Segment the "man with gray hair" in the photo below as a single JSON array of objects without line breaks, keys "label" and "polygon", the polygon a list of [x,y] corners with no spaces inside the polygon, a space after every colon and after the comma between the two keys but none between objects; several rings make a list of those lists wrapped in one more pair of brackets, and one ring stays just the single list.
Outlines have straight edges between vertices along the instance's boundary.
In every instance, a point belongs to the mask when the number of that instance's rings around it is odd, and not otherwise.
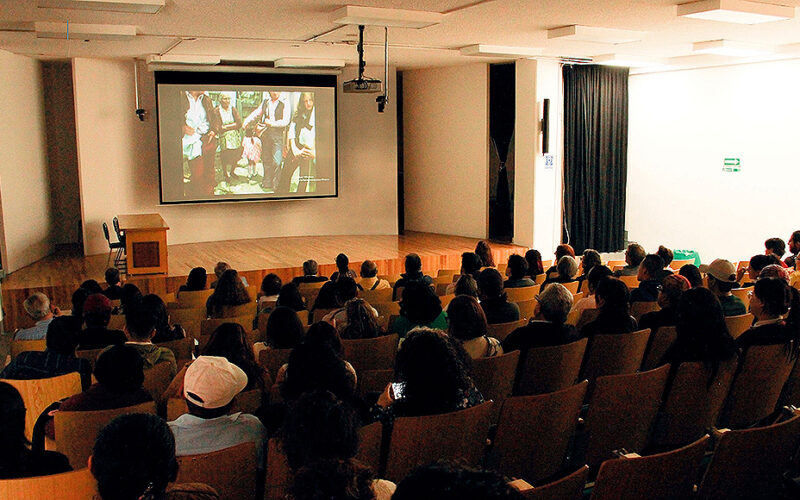
[{"label": "man with gray hair", "polygon": [[326,277],[318,275],[319,270],[317,261],[310,259],[303,262],[302,267],[304,275],[295,277],[292,281],[296,286],[304,283],[316,283],[328,281]]},{"label": "man with gray hair", "polygon": [[23,302],[23,306],[26,312],[36,323],[33,327],[18,330],[14,336],[15,340],[38,340],[45,339],[48,326],[54,317],[60,314],[59,308],[51,308],[50,301],[46,295],[40,292],[36,292],[30,296]]},{"label": "man with gray hair", "polygon": [[[504,352],[510,352],[514,350],[521,350],[523,356],[528,349],[533,348],[566,344],[579,339],[578,334],[574,327],[565,323],[569,312],[572,306],[572,295],[561,283],[552,283],[537,297],[540,320],[535,318],[527,325],[519,328],[510,333],[502,343]],[[524,365],[521,358],[520,366]]]}]

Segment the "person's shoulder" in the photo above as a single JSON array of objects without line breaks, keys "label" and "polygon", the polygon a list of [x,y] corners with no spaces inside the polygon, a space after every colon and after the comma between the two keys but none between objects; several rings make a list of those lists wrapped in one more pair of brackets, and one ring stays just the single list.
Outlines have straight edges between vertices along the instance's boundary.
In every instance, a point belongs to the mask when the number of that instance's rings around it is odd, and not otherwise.
[{"label": "person's shoulder", "polygon": [[165,499],[168,500],[214,500],[220,498],[218,492],[210,486],[202,483],[171,483],[166,490]]}]

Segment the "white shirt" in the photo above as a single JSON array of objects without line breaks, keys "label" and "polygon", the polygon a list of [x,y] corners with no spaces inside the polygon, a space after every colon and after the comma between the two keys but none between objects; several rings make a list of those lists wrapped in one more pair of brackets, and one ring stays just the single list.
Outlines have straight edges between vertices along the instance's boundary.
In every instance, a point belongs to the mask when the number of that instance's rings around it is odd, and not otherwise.
[{"label": "white shirt", "polygon": [[290,116],[289,111],[290,105],[284,101],[283,113],[281,117],[276,117],[275,115],[277,106],[282,100],[280,97],[275,100],[270,99],[267,103],[267,108],[266,112],[265,123],[273,127],[286,127],[289,123]]},{"label": "white shirt", "polygon": [[210,124],[205,109],[202,103],[203,96],[201,93],[196,100],[189,92],[185,92],[189,103],[189,108],[186,112],[185,119],[185,124],[194,129],[194,134],[184,134],[182,140],[183,156],[189,160],[194,159],[202,155],[202,143],[201,136],[209,132]]},{"label": "white shirt", "polygon": [[262,423],[254,415],[239,413],[235,413],[211,419],[205,419],[189,414],[182,415],[168,424],[174,435],[176,444],[176,456],[192,455],[213,452],[247,442],[254,442],[256,447],[259,469],[264,469],[264,458],[263,447],[266,436],[266,430]]}]

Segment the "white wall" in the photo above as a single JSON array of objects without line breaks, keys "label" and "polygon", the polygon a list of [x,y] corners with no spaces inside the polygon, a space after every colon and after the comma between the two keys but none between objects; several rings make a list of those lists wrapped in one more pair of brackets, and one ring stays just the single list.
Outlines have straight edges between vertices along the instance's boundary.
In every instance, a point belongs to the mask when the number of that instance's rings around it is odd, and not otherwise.
[{"label": "white wall", "polygon": [[[630,239],[640,242],[649,251],[654,251],[658,244],[698,250],[704,263],[721,256],[736,261],[764,251],[763,241],[775,235],[786,240],[792,231],[800,228],[797,216],[797,181],[800,170],[800,96],[796,90],[800,77],[800,61],[786,61],[631,76],[626,225]],[[723,160],[727,157],[741,158],[741,172],[723,173]]]},{"label": "white wall", "polygon": [[53,249],[50,233],[52,222],[47,164],[42,90],[41,69],[39,61],[0,50],[0,66],[2,73],[0,80],[0,96],[3,96],[0,108],[0,193],[2,200],[2,227],[5,243],[2,266],[8,273],[21,268],[49,254]]},{"label": "white wall", "polygon": [[[169,225],[168,244],[282,236],[351,234],[397,234],[396,107],[390,103],[383,114],[378,114],[373,95],[338,94],[339,170],[339,197],[330,199],[189,205],[159,205],[157,141],[153,74],[139,68],[141,104],[150,114],[143,124],[134,113],[134,86],[132,62],[94,59],[75,59],[73,68],[85,250],[87,254],[108,252],[100,224],[118,214],[159,212]],[[351,79],[356,72],[348,67],[340,79]]]},{"label": "white wall", "polygon": [[404,71],[403,75],[404,171],[405,229],[482,238],[487,235],[488,211],[488,67],[485,63],[461,66]]}]

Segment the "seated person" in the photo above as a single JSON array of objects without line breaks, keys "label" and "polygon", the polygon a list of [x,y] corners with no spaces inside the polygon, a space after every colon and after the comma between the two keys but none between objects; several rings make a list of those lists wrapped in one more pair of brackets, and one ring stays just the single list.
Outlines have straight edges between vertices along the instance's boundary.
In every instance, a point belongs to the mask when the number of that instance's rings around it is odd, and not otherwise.
[{"label": "seated person", "polygon": [[263,449],[266,432],[260,421],[254,415],[238,413],[228,414],[235,396],[241,392],[248,384],[248,378],[244,371],[223,357],[211,356],[200,356],[186,369],[183,394],[190,412],[168,423],[175,437],[175,452],[177,456],[191,455],[216,451],[247,442],[253,442],[256,447],[259,470],[264,470],[264,456]]},{"label": "seated person", "polygon": [[477,300],[473,297],[462,295],[453,299],[448,306],[448,317],[449,323],[448,334],[459,342],[469,356],[473,359],[503,355],[503,350],[498,339],[488,336],[486,316]]},{"label": "seated person", "polygon": [[585,249],[582,258],[580,265],[581,273],[582,274],[575,279],[579,282],[578,292],[585,292],[588,288],[585,284],[586,279],[588,278],[588,274],[593,267],[602,265],[600,253],[593,249]]},{"label": "seated person", "polygon": [[119,309],[115,309],[111,314],[125,314],[125,311],[137,309],[141,302],[143,295],[138,287],[131,283],[127,283],[122,287],[121,300],[120,298],[121,305]]},{"label": "seated person", "polygon": [[596,265],[589,272],[586,281],[587,295],[575,302],[569,313],[575,317],[575,324],[579,320],[584,310],[597,308],[596,297],[596,290],[599,283],[602,278],[613,275],[611,271],[608,267],[600,265]]},{"label": "seated person", "polygon": [[190,271],[185,284],[179,287],[178,293],[185,291],[200,291],[206,289],[207,281],[207,271],[202,267],[195,267]]},{"label": "seated person", "polygon": [[103,294],[103,289],[96,280],[92,279],[88,279],[81,283],[80,288],[84,288],[90,292],[90,294],[99,293]]},{"label": "seated person", "polygon": [[84,350],[101,349],[111,345],[119,345],[124,344],[127,340],[125,333],[120,330],[110,330],[107,327],[111,318],[112,306],[111,302],[108,297],[102,294],[92,294],[86,300],[83,307],[83,318],[86,325],[85,329],[78,332],[78,337],[79,343],[78,350]]},{"label": "seated person", "polygon": [[411,329],[421,326],[443,330],[447,330],[447,315],[441,307],[441,301],[427,284],[417,280],[408,282],[403,290],[400,306],[400,314],[390,326],[389,333],[397,333],[403,340]]},{"label": "seated person", "polygon": [[278,294],[276,302],[276,307],[282,306],[289,307],[296,311],[301,311],[306,310],[306,306],[296,284],[290,282],[282,286]]},{"label": "seated person", "polygon": [[155,294],[148,294],[142,298],[140,311],[153,316],[155,320],[156,333],[152,340],[155,343],[167,342],[182,339],[186,337],[186,332],[179,324],[170,324],[170,318],[166,305],[161,297]]},{"label": "seated person", "polygon": [[765,241],[765,255],[774,255],[777,259],[779,264],[783,267],[787,267],[785,263],[781,260],[785,252],[786,245],[784,241],[780,238],[774,237],[775,238],[770,238]]},{"label": "seated person", "polygon": [[507,297],[503,289],[503,278],[497,270],[490,268],[481,271],[477,282],[480,296],[481,305],[485,313],[488,324],[505,323],[520,320],[519,308],[515,303],[507,301]]},{"label": "seated person", "polygon": [[302,323],[294,309],[284,306],[278,306],[269,316],[267,320],[266,333],[266,340],[263,342],[256,342],[253,348],[255,359],[258,359],[261,351],[268,349],[292,349],[301,343],[305,335],[305,331]]},{"label": "seated person", "polygon": [[527,274],[531,279],[535,279],[539,275],[544,274],[544,272],[541,255],[539,251],[534,249],[530,249],[525,254],[525,259],[528,264],[528,270]]},{"label": "seated person", "polygon": [[[345,306],[347,302],[357,297],[358,293],[358,286],[352,278],[346,277],[340,277],[335,283],[334,289],[337,303],[340,306],[323,317],[323,321],[328,322],[336,326],[337,329],[344,329],[347,325],[347,312]],[[379,315],[378,311],[367,304],[373,315],[377,318]]]},{"label": "seated person", "polygon": [[404,264],[406,272],[402,274],[400,279],[394,284],[393,300],[398,300],[397,293],[397,289],[405,287],[411,282],[420,282],[428,286],[433,285],[433,280],[430,276],[423,274],[421,258],[415,253],[406,255]]},{"label": "seated person", "polygon": [[282,287],[282,279],[274,273],[268,273],[262,280],[258,296],[258,308],[259,312],[262,312],[266,306],[266,303],[271,302],[276,302]]},{"label": "seated person", "polygon": [[625,260],[627,264],[624,268],[614,272],[614,277],[625,276],[637,276],[640,263],[645,258],[646,253],[643,247],[635,242],[628,245],[625,254]]},{"label": "seated person", "polygon": [[399,482],[391,500],[524,500],[525,496],[507,483],[501,475],[493,471],[476,469],[446,461],[441,461],[417,467],[413,470]]},{"label": "seated person", "polygon": [[318,276],[318,265],[316,261],[312,259],[310,259],[302,263],[304,275],[293,278],[292,282],[296,285],[299,285],[303,283],[315,283],[328,281],[326,277],[322,276]]},{"label": "seated person", "polygon": [[140,413],[120,416],[103,428],[98,435],[89,462],[89,469],[96,480],[99,493],[99,500],[127,500],[131,499],[152,500],[218,500],[219,496],[213,488],[201,483],[175,484],[178,468],[174,436],[166,422],[160,416]]},{"label": "seated person", "polygon": [[13,359],[0,374],[0,379],[13,379],[24,380],[48,378],[78,371],[81,377],[82,387],[87,388],[90,384],[90,380],[92,368],[88,360],[75,357],[75,351],[78,344],[78,333],[74,328],[74,322],[67,317],[58,317],[49,322],[46,337],[46,351],[31,351],[23,352]]},{"label": "seated person", "polygon": [[630,292],[630,302],[653,302],[657,301],[660,287],[661,287],[661,272],[664,268],[662,258],[656,254],[648,254],[640,264],[637,278],[639,282],[639,286]]},{"label": "seated person", "polygon": [[680,268],[679,273],[682,276],[686,277],[690,284],[692,288],[703,287],[703,281],[702,276],[698,267],[693,264],[686,264]]},{"label": "seated person", "polygon": [[208,317],[213,318],[221,318],[225,317],[225,308],[247,304],[252,301],[247,291],[245,286],[239,278],[238,271],[231,269],[227,269],[222,275],[218,281],[213,293],[206,301],[206,308]]},{"label": "seated person", "polygon": [[709,265],[700,265],[699,271],[707,273],[708,287],[720,302],[725,316],[734,316],[746,314],[747,310],[742,300],[730,293],[732,289],[738,287],[736,279],[736,268],[732,263],[724,259],[716,259]]},{"label": "seated person", "polygon": [[[461,256],[460,276],[470,276],[477,280],[482,264],[481,258],[476,254],[472,252],[464,252]],[[457,283],[451,283],[447,285],[445,293],[446,295],[453,294]]]},{"label": "seated person", "polygon": [[37,323],[32,327],[18,330],[14,336],[14,340],[40,340],[45,338],[49,323],[61,312],[55,307],[51,307],[50,301],[46,295],[40,292],[36,292],[29,296],[23,303],[23,307],[27,314]]},{"label": "seated person", "polygon": [[604,277],[598,284],[596,292],[596,301],[599,312],[595,320],[584,325],[580,331],[581,336],[591,338],[595,335],[602,334],[619,334],[630,333],[636,330],[637,322],[629,313],[629,291],[627,285],[619,279],[611,277]]},{"label": "seated person", "polygon": [[[353,366],[343,358],[343,351],[341,337],[334,327],[329,323],[324,321],[320,321],[310,326],[302,342],[303,346],[318,346],[323,345],[331,348],[334,352],[344,363],[346,369],[351,376],[353,383],[357,385],[357,375]],[[285,363],[278,371],[275,383],[281,385],[285,380],[289,364]],[[295,368],[299,365],[295,363]]]},{"label": "seated person", "polygon": [[480,258],[482,268],[496,267],[489,243],[484,240],[482,240],[477,243],[476,248],[474,253]]},{"label": "seated person", "polygon": [[361,279],[357,281],[358,284],[361,290],[365,290],[370,291],[390,288],[391,286],[387,280],[380,279],[377,277],[378,269],[376,264],[370,260],[365,260],[361,266],[360,273]]},{"label": "seated person", "polygon": [[557,264],[562,257],[566,256],[575,257],[575,252],[571,245],[567,244],[561,244],[557,246],[555,253],[555,261],[556,265],[554,265],[547,269],[545,273],[546,275],[546,279],[550,279],[551,277],[555,277],[557,270]]},{"label": "seated person", "polygon": [[[220,261],[215,265],[214,270],[216,280],[212,282],[209,288],[213,289],[217,287],[218,282],[221,278],[225,271],[232,269],[228,263]],[[243,276],[239,276],[242,283],[245,288],[249,286],[247,280]]]},{"label": "seated person", "polygon": [[789,269],[796,269],[796,260],[799,253],[800,255],[800,230],[798,230],[793,232],[788,241],[788,247],[790,255],[783,261]]},{"label": "seated person", "polygon": [[758,278],[761,270],[770,265],[777,264],[777,259],[774,255],[758,254],[751,257],[751,258],[747,267],[743,267],[737,271],[737,281],[741,282],[740,288],[745,288],[753,286]]},{"label": "seated person", "polygon": [[361,339],[376,338],[382,334],[380,326],[378,324],[378,316],[375,311],[364,299],[359,298],[355,298],[348,301],[344,306],[345,316],[345,321],[342,325],[336,321],[334,324],[343,339]]},{"label": "seated person", "polygon": [[113,267],[111,267],[105,270],[105,280],[108,286],[102,293],[111,300],[119,300],[121,297],[120,273],[118,269]]},{"label": "seated person", "polygon": [[314,303],[310,310],[311,312],[321,309],[333,309],[339,307],[339,304],[336,298],[336,287],[334,282],[328,281],[326,281],[320,288],[314,301]]},{"label": "seated person", "polygon": [[0,382],[0,441],[0,480],[7,479],[13,479],[51,475],[71,471],[68,459],[63,454],[52,451],[33,451],[27,447],[29,443],[25,435],[25,422],[26,410],[23,400],[16,388],[5,382]]},{"label": "seated person", "polygon": [[354,499],[368,498],[378,500],[389,500],[394,490],[394,484],[388,481],[375,479],[375,473],[354,458],[358,450],[358,435],[360,421],[355,410],[328,391],[315,391],[304,394],[291,405],[280,434],[281,444],[294,477],[290,490],[292,500],[316,500],[321,498]]},{"label": "seated person", "polygon": [[462,295],[466,295],[474,297],[480,302],[478,287],[476,279],[469,275],[462,275],[455,284],[454,293],[457,296]]},{"label": "seated person", "polygon": [[758,279],[766,278],[768,277],[779,278],[789,283],[790,281],[790,276],[787,269],[777,264],[770,264],[761,270],[759,274]]},{"label": "seated person", "polygon": [[649,312],[641,316],[638,326],[639,329],[650,329],[651,333],[655,333],[661,326],[675,326],[677,322],[677,307],[682,294],[691,288],[689,281],[684,277],[678,274],[672,274],[662,279],[661,288],[658,295],[657,302],[661,309],[657,311]]},{"label": "seated person", "polygon": [[72,294],[71,299],[72,309],[69,317],[72,319],[75,325],[75,329],[79,331],[83,328],[84,324],[83,313],[83,308],[86,301],[90,294],[88,291],[82,288],[79,288]]},{"label": "seated person", "polygon": [[517,254],[513,254],[508,257],[506,272],[506,276],[509,278],[504,282],[504,288],[517,288],[534,286],[535,282],[527,276],[528,268],[527,261],[521,256]]},{"label": "seated person", "polygon": [[353,271],[349,269],[349,259],[346,254],[341,253],[337,255],[336,260],[337,271],[332,274],[329,281],[336,281],[343,277],[348,277],[354,280],[358,280],[357,274]]},{"label": "seated person", "polygon": [[160,363],[170,363],[170,376],[174,377],[177,372],[177,366],[175,356],[171,350],[167,348],[157,346],[152,343],[152,339],[155,335],[156,331],[155,324],[155,319],[152,315],[141,312],[137,309],[133,309],[126,316],[126,321],[125,332],[129,339],[126,345],[132,346],[143,360],[145,369],[149,369]]},{"label": "seated person", "polygon": [[503,342],[503,348],[506,353],[516,350],[522,351],[522,357],[527,349],[567,344],[579,339],[578,334],[574,326],[565,323],[572,304],[572,295],[564,286],[558,283],[554,283],[538,296],[538,310],[537,319],[530,321],[528,325],[518,328],[509,334]]},{"label": "seated person", "polygon": [[770,277],[759,279],[756,283],[750,299],[750,311],[755,317],[755,322],[752,327],[736,339],[737,346],[745,351],[749,346],[764,345],[784,344],[795,356],[798,351],[798,340],[800,340],[800,295],[796,289],[789,287],[784,279]]},{"label": "seated person", "polygon": [[567,254],[558,260],[556,267],[557,273],[550,273],[542,285],[543,290],[552,283],[570,283],[576,281],[575,276],[578,272],[578,266],[576,260]]},{"label": "seated person", "polygon": [[661,244],[656,252],[656,255],[660,256],[664,262],[664,266],[659,272],[657,278],[659,280],[663,280],[667,276],[673,274],[673,272],[669,266],[674,259],[674,254],[672,250],[668,248]]}]

